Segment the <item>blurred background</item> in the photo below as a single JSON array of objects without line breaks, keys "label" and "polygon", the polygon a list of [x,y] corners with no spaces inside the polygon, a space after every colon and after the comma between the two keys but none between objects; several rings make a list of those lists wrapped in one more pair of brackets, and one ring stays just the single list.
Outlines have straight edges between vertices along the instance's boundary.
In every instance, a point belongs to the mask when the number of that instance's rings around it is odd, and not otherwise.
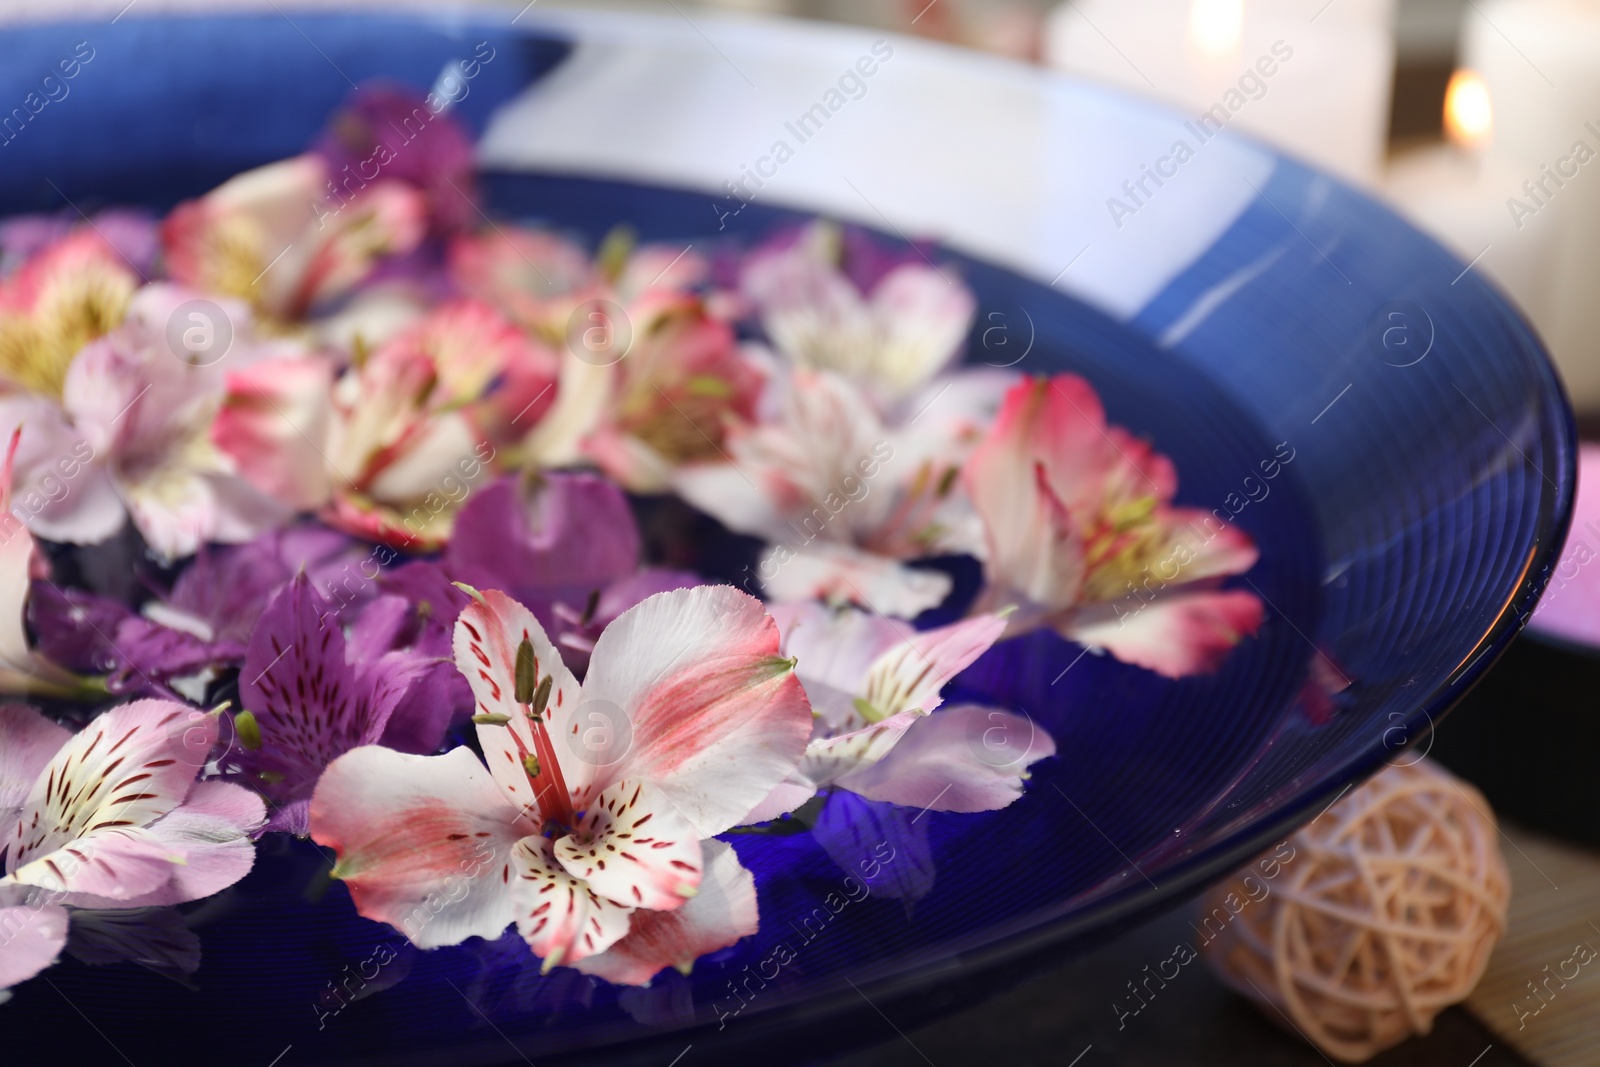
[{"label": "blurred background", "polygon": [[[639,0],[633,3],[569,3],[564,6],[675,9],[681,16],[705,7],[855,23],[946,42],[1064,71],[1178,106],[1209,131],[1203,117],[1274,143],[1382,197],[1502,287],[1525,311],[1551,350],[1581,417],[1600,413],[1600,166],[1588,166],[1600,151],[1600,3],[1595,0]],[[541,0],[541,10],[563,4]]]}]

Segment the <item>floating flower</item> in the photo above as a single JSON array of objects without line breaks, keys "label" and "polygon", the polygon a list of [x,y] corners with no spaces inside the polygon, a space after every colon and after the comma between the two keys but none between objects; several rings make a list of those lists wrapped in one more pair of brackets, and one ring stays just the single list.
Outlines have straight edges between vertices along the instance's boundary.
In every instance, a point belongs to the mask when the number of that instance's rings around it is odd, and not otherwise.
[{"label": "floating flower", "polygon": [[5,848],[5,875],[0,880],[0,987],[17,983],[51,964],[65,943],[70,908],[131,908],[177,904],[206,897],[238,881],[250,870],[255,857],[250,835],[265,821],[262,800],[236,784],[195,780],[217,739],[217,716],[171,702],[148,700],[113,707],[74,735],[25,706],[0,706],[0,838]]},{"label": "floating flower", "polygon": [[253,631],[239,678],[240,713],[234,717],[239,746],[227,756],[226,768],[254,786],[274,804],[269,829],[304,835],[307,831],[307,810],[318,776],[336,758],[357,747],[381,742],[430,753],[440,745],[451,714],[450,707],[406,705],[407,710],[426,717],[422,722],[394,719],[408,690],[429,665],[426,658],[405,652],[353,659],[347,653],[347,643],[335,611],[302,572],[272,598]]},{"label": "floating flower", "polygon": [[678,471],[673,484],[687,500],[734,530],[762,538],[773,545],[755,572],[769,596],[782,600],[820,599],[861,604],[881,614],[911,617],[944,601],[951,587],[947,575],[906,566],[903,561],[973,549],[980,540],[973,528],[975,520],[957,482],[961,463],[980,436],[985,418],[1010,378],[997,372],[974,373],[955,385],[935,388],[905,422],[889,423],[858,386],[830,371],[795,370],[773,377],[754,423],[729,428],[726,451],[732,462],[693,464]]},{"label": "floating flower", "polygon": [[707,883],[704,840],[731,827],[793,770],[810,732],[811,710],[787,660],[778,657],[778,629],[756,600],[725,586],[660,593],[621,615],[600,637],[581,688],[531,612],[502,593],[487,590],[456,622],[456,661],[474,689],[487,768],[465,747],[437,757],[407,756],[376,747],[359,748],[330,765],[312,798],[312,837],[338,853],[337,876],[346,881],[360,913],[393,924],[422,948],[456,943],[472,936],[494,939],[512,922],[546,966],[575,965],[617,946],[617,972],[631,979],[683,962],[684,945],[727,940],[730,914],[754,917],[753,885],[717,872],[719,892],[736,899],[696,923],[697,930],[664,936],[645,912],[673,912]]},{"label": "floating flower", "polygon": [[998,418],[967,464],[963,477],[987,533],[985,608],[1013,607],[1012,632],[1048,625],[1069,639],[1173,678],[1214,668],[1240,639],[1257,631],[1264,610],[1253,593],[1210,588],[1215,579],[1249,570],[1258,554],[1249,536],[1203,510],[1172,506],[1178,479],[1172,462],[1123,429],[1107,425],[1099,398],[1087,383],[1071,374],[1020,382],[1006,396]]},{"label": "floating flower", "polygon": [[35,253],[17,272],[0,283],[0,378],[11,387],[59,400],[72,360],[86,344],[112,330],[122,321],[140,281],[127,262],[106,240],[93,230],[79,230]]},{"label": "floating flower", "polygon": [[778,351],[799,367],[837,372],[853,380],[882,402],[891,403],[909,397],[947,367],[956,356],[971,327],[976,305],[971,292],[947,273],[924,261],[889,264],[877,277],[862,277],[863,285],[840,269],[847,250],[838,227],[817,222],[786,243],[759,251],[748,259],[741,276],[741,290],[757,309],[764,330]]},{"label": "floating flower", "polygon": [[326,363],[292,358],[260,362],[229,375],[229,396],[213,432],[254,485],[289,507],[320,510],[326,522],[356,535],[419,551],[438,548],[448,536],[456,510],[503,445],[537,423],[552,402],[557,357],[525,335],[489,305],[467,299],[438,306],[337,377]]},{"label": "floating flower", "polygon": [[[44,401],[5,403],[3,418],[25,423],[40,437],[33,447],[44,457],[85,458],[85,470],[54,505],[29,518],[31,527],[44,536],[79,543],[98,543],[115,534],[129,516],[154,551],[167,560],[189,555],[205,541],[236,542],[247,540],[284,521],[288,513],[237,475],[235,463],[211,440],[212,422],[224,396],[219,366],[185,360],[170,347],[166,329],[176,310],[194,294],[171,286],[152,285],[140,290],[130,305],[127,320],[115,330],[84,348],[69,368],[59,410]],[[28,485],[51,474],[49,463],[18,471],[19,484]]]},{"label": "floating flower", "polygon": [[793,657],[815,716],[812,738],[796,771],[749,815],[750,822],[764,821],[794,809],[829,785],[874,800],[933,810],[973,812],[1003,807],[1020,796],[1028,765],[1054,754],[1054,744],[1026,718],[1001,710],[970,705],[941,708],[943,686],[987,650],[1006,628],[1003,619],[986,614],[933,630],[913,632],[902,623],[850,609],[835,611],[813,603],[772,605],[771,610],[782,631],[784,653]]},{"label": "floating flower", "polygon": [[474,586],[500,589],[530,608],[560,648],[570,668],[581,673],[600,633],[623,612],[655,593],[701,584],[692,573],[662,568],[641,568],[641,539],[629,502],[618,486],[592,473],[558,471],[529,478],[504,478],[480,490],[463,506],[443,562],[451,577]]},{"label": "floating flower", "polygon": [[426,226],[427,199],[407,183],[381,177],[373,181],[333,174],[322,155],[306,154],[241,173],[199,199],[179,205],[166,219],[162,231],[169,273],[177,281],[209,293],[244,300],[268,318],[294,321],[316,306],[344,294],[363,281],[381,258],[409,253],[422,239]]},{"label": "floating flower", "polygon": [[309,523],[276,529],[242,546],[204,546],[167,591],[146,601],[137,611],[114,599],[35,579],[29,602],[29,620],[38,636],[40,652],[70,670],[105,676],[104,685],[110,693],[170,696],[174,692],[201,703],[209,684],[243,663],[247,642],[273,595],[303,569],[314,586],[340,598],[339,607],[371,597],[370,582],[358,569],[370,557],[347,536]]}]

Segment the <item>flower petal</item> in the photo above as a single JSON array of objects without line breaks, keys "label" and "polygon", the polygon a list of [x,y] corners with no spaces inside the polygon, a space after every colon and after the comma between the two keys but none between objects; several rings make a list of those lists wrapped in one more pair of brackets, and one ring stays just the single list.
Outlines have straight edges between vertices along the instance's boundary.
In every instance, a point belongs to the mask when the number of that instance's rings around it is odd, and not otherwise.
[{"label": "flower petal", "polygon": [[655,910],[672,910],[694,895],[701,880],[701,847],[693,827],[675,811],[660,791],[640,781],[620,781],[596,796],[574,832],[555,841],[553,857],[570,873],[599,894],[624,905]]},{"label": "flower petal", "polygon": [[261,796],[238,785],[214,780],[196,782],[181,805],[149,828],[151,835],[170,849],[187,857],[184,864],[173,869],[170,880],[160,888],[131,902],[141,906],[172,905],[202,899],[238,882],[251,870],[256,855],[252,835],[266,823],[266,808]]},{"label": "flower petal", "polygon": [[979,615],[948,626],[913,634],[878,657],[872,664],[859,690],[861,697],[876,713],[880,719],[913,709],[930,712],[939,706],[944,685],[983,654],[1005,632],[1006,620],[996,615]]},{"label": "flower petal", "polygon": [[778,628],[757,599],[726,586],[706,586],[657,594],[624,613],[597,640],[583,692],[583,706],[619,710],[632,722],[632,750],[599,772],[599,787],[624,778],[641,778],[658,787],[704,839],[733,826],[790,773],[809,739],[812,722],[810,706],[788,660],[780,659]]},{"label": "flower petal", "polygon": [[298,511],[314,511],[325,503],[332,486],[323,453],[331,419],[330,396],[333,377],[331,365],[321,358],[283,356],[233,370],[226,376],[226,396],[210,432],[213,442],[234,461],[241,475],[260,491]]},{"label": "flower petal", "polygon": [[[477,734],[492,776],[521,810],[535,811],[539,806],[523,764],[523,754],[537,755],[538,747],[523,706],[515,701],[515,667],[518,647],[524,638],[532,644],[536,676],[553,678],[546,709],[546,729],[553,740],[578,727],[573,716],[580,702],[580,688],[531,610],[498,590],[486,590],[462,611],[456,623],[453,642],[456,665],[471,685],[477,714],[504,715],[509,721],[502,725],[479,725]],[[556,740],[554,753],[576,809],[586,808],[595,765],[578,757],[577,748]]]},{"label": "flower petal", "polygon": [[35,859],[44,859],[61,847],[84,843],[95,844],[101,834],[120,834],[117,846],[141,863],[156,850],[130,831],[148,825],[180,804],[216,742],[216,717],[166,700],[144,700],[113,707],[89,724],[59,750],[35,782],[9,840],[8,867],[14,874]]},{"label": "flower petal", "polygon": [[24,905],[0,908],[0,962],[0,991],[25,981],[52,965],[57,959],[67,940],[69,921],[67,908],[55,905]]},{"label": "flower petal", "polygon": [[938,571],[911,568],[894,559],[867,552],[846,545],[816,541],[795,552],[769,577],[762,576],[763,586],[768,595],[779,600],[821,599],[833,603],[858,603],[881,615],[911,618],[944,602],[952,587],[950,577]]},{"label": "flower petal", "polygon": [[544,972],[560,964],[571,964],[607,949],[627,933],[633,909],[602,896],[572,874],[554,857],[550,840],[536,834],[517,841],[513,851],[514,869],[510,898],[515,900],[517,928],[534,953],[544,960]]},{"label": "flower petal", "polygon": [[[1094,391],[1079,379],[1065,375],[1055,380],[1026,379],[1007,393],[1001,410],[984,441],[973,451],[962,476],[973,505],[983,521],[987,539],[986,578],[996,587],[1018,591],[1033,603],[1049,609],[1069,608],[1079,597],[1086,571],[1082,540],[1070,523],[1071,507],[1092,496],[1090,482],[1096,472],[1080,470],[1101,454],[1103,414]],[[1057,461],[1069,471],[1059,479],[1052,474]],[[1072,490],[1071,499],[1062,496],[1058,482]]]},{"label": "flower petal", "polygon": [[617,984],[642,985],[667,966],[687,974],[697,958],[732,945],[742,938],[758,932],[759,911],[753,876],[742,866],[734,849],[724,841],[704,841],[705,869],[698,896],[671,912],[641,910],[634,913],[628,934],[606,951],[575,963],[576,969]]},{"label": "flower petal", "polygon": [[951,281],[938,270],[924,265],[904,264],[890,271],[872,291],[870,302],[883,337],[873,359],[872,378],[888,387],[894,395],[903,395],[928,381],[955,357],[970,328],[977,305],[970,290]]},{"label": "flower petal", "polygon": [[353,750],[332,763],[317,784],[310,808],[311,837],[338,855],[335,875],[346,883],[358,911],[366,917],[391,924],[420,948],[457,944],[471,936],[494,939],[517,917],[507,887],[517,868],[511,850],[521,836],[538,831],[508,801],[469,748],[457,748],[441,756],[415,756],[370,746]]},{"label": "flower petal", "polygon": [[1073,614],[1061,626],[1062,635],[1085,646],[1107,650],[1118,659],[1175,678],[1214,670],[1243,637],[1255,634],[1265,613],[1261,600],[1248,590],[1218,591],[1179,592],[1123,608],[1119,615],[1114,604]]},{"label": "flower petal", "polygon": [[503,590],[542,614],[556,601],[582,605],[590,594],[635,571],[640,557],[639,531],[625,494],[610,481],[589,473],[551,472],[528,492],[521,478],[504,478],[481,489],[461,508],[445,558],[447,565],[469,583]]},{"label": "flower petal", "polygon": [[393,671],[364,670],[346,663],[345,639],[335,613],[302,572],[272,598],[252,634],[239,682],[240,703],[257,719],[262,744],[254,749],[240,749],[230,758],[270,796],[281,803],[307,798],[319,774],[336,756],[378,740],[410,677],[397,677]]},{"label": "flower petal", "polygon": [[927,714],[917,708],[897,713],[887,718],[832,737],[813,740],[799,766],[798,773],[817,787],[825,786],[872,765],[887,757],[909,729]]},{"label": "flower petal", "polygon": [[45,717],[34,709],[25,705],[0,705],[0,828],[8,828],[52,756],[66,744],[72,735],[71,731]]},{"label": "flower petal", "polygon": [[926,718],[909,731],[883,760],[838,780],[837,785],[867,798],[906,806],[944,811],[975,812],[1004,807],[1021,795],[1023,778],[1030,764],[1054,754],[1056,745],[1045,730],[1037,728],[1030,719],[997,709],[964,705],[942,709]]}]

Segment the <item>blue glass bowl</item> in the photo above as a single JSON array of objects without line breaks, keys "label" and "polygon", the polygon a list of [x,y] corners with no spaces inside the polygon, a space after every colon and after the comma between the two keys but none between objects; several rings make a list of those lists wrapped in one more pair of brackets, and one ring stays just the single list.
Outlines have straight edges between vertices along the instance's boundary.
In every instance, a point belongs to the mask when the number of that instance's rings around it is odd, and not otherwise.
[{"label": "blue glass bowl", "polygon": [[[0,27],[0,106],[21,105],[59,59],[93,49],[66,96],[11,122],[0,150],[0,213],[176,203],[243,169],[300,151],[354,83],[382,74],[425,89],[482,41],[494,48],[455,110],[483,139],[488,208],[494,215],[551,220],[592,242],[617,222],[659,241],[750,240],[815,211],[851,217],[896,240],[930,231],[980,300],[970,359],[1042,374],[1068,368],[1095,383],[1111,415],[1178,461],[1181,503],[1223,510],[1258,541],[1262,558],[1244,580],[1268,602],[1267,623],[1213,675],[1172,682],[1041,634],[1000,645],[954,683],[962,694],[1024,710],[1058,745],[1013,807],[983,815],[922,814],[835,796],[815,833],[733,838],[759,885],[762,931],[647,990],[622,991],[560,969],[544,978],[515,937],[416,954],[386,927],[358,917],[310,844],[270,838],[246,881],[186,914],[205,951],[191,989],[138,967],[63,962],[0,1009],[11,1042],[113,1046],[133,1063],[370,1064],[737,1061],[752,1051],[790,1061],[881,1037],[978,999],[1177,903],[1279,841],[1385,762],[1408,754],[1504,649],[1532,608],[1566,532],[1575,474],[1572,417],[1538,340],[1502,296],[1463,263],[1358,192],[1248,140],[1224,133],[1163,187],[1148,186],[1131,220],[1103,203],[1176,137],[1183,118],[1124,97],[991,60],[901,40],[821,128],[790,126],[876,43],[851,31],[734,20],[547,15],[534,9],[401,16],[284,12],[242,17],[167,18],[135,9],[113,22]],[[836,857],[887,860],[878,890],[858,899]],[[763,150],[772,139],[803,149],[781,164]]]}]

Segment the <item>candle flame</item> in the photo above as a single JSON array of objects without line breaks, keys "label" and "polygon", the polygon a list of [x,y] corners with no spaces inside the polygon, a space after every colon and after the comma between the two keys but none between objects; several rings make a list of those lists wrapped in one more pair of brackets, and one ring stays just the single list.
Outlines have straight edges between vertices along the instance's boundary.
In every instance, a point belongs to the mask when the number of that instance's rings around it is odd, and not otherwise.
[{"label": "candle flame", "polygon": [[1444,112],[1445,132],[1450,141],[1463,148],[1474,149],[1484,144],[1492,133],[1492,105],[1487,85],[1481,75],[1467,68],[1460,68],[1451,75],[1446,94]]},{"label": "candle flame", "polygon": [[1238,49],[1242,34],[1244,18],[1244,0],[1191,0],[1189,25],[1191,39],[1204,55],[1214,58],[1226,56]]}]

